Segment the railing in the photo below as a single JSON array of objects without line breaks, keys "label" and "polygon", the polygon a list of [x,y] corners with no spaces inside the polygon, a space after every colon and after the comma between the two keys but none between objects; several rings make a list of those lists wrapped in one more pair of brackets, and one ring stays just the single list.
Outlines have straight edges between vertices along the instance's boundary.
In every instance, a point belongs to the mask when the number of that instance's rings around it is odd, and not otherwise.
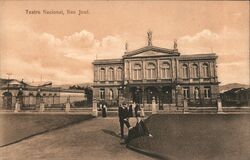
[{"label": "railing", "polygon": [[0,109],[3,110],[14,110],[16,106],[17,102],[19,104],[20,108],[20,110],[35,111],[36,111],[40,110],[41,104],[43,105],[44,109],[44,111],[49,110],[61,111],[65,109],[66,104],[68,103],[70,104],[70,108],[75,109],[87,108],[91,108],[92,106],[92,102],[88,102],[84,96],[24,96],[20,97],[12,96],[10,97],[0,96]]}]

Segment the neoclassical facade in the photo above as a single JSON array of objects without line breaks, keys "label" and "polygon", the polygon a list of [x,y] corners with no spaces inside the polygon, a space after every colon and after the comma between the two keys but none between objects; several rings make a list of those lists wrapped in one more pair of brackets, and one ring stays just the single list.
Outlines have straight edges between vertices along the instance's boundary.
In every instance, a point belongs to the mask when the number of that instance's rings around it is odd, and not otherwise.
[{"label": "neoclassical facade", "polygon": [[104,101],[111,105],[116,105],[122,99],[139,103],[145,107],[151,104],[153,98],[162,110],[166,106],[183,106],[183,101],[185,98],[188,102],[189,106],[212,106],[216,105],[216,101],[219,94],[216,60],[218,58],[215,53],[205,54],[185,55],[178,52],[177,43],[174,43],[174,49],[169,49],[158,47],[152,45],[152,35],[148,34],[148,46],[135,50],[125,52],[121,59],[98,59],[93,62],[94,68],[94,75],[93,96],[99,101]]}]

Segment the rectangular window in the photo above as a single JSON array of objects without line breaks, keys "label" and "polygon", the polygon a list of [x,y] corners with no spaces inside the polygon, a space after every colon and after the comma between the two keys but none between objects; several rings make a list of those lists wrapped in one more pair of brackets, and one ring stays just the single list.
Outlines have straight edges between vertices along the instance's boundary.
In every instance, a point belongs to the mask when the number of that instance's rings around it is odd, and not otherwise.
[{"label": "rectangular window", "polygon": [[185,99],[188,99],[189,97],[189,88],[188,87],[184,87],[183,90],[183,95]]},{"label": "rectangular window", "polygon": [[105,90],[104,89],[100,89],[100,99],[105,99]]},{"label": "rectangular window", "polygon": [[204,98],[211,98],[211,88],[209,87],[204,87]]}]

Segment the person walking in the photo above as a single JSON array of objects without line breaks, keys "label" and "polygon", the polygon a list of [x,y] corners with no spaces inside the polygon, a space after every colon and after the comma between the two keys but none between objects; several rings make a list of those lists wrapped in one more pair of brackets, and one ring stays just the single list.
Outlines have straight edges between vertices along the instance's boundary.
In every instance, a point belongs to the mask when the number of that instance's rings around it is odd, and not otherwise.
[{"label": "person walking", "polygon": [[107,117],[107,108],[106,104],[103,104],[102,107],[102,117]]},{"label": "person walking", "polygon": [[131,127],[129,123],[128,116],[128,109],[125,103],[124,102],[119,106],[118,111],[118,113],[120,126],[121,140],[123,144],[125,142],[124,137],[124,123],[129,130]]}]

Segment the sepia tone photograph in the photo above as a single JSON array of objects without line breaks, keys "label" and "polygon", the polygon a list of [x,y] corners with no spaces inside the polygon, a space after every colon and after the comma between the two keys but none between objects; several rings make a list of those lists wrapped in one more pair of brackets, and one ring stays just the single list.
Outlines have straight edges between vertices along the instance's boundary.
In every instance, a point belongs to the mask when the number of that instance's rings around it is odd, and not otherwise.
[{"label": "sepia tone photograph", "polygon": [[104,0],[96,1],[82,0],[72,1],[56,0],[32,1],[26,0],[18,1],[14,0],[8,1],[2,0],[0,6],[0,160],[158,160],[250,160],[250,111],[249,20],[249,1],[112,1]]}]

